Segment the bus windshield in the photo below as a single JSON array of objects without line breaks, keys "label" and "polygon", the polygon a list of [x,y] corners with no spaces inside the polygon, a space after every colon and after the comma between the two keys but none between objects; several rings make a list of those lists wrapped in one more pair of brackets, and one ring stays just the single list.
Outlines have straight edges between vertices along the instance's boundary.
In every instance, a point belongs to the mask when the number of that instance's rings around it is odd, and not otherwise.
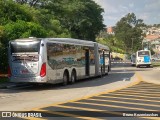
[{"label": "bus windshield", "polygon": [[139,57],[148,56],[150,56],[149,51],[139,51],[138,54]]},{"label": "bus windshield", "polygon": [[29,42],[11,42],[10,47],[11,45],[11,51],[12,55],[14,53],[28,53],[39,52],[40,46],[40,41],[31,41]]}]

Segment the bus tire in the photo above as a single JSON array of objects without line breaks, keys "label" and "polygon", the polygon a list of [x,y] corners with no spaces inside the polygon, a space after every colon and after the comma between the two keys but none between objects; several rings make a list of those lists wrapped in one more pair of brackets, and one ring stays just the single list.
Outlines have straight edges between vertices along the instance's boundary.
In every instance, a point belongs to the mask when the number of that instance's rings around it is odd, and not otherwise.
[{"label": "bus tire", "polygon": [[74,69],[71,74],[71,84],[74,84],[76,81],[76,76],[77,78],[76,74],[76,71]]},{"label": "bus tire", "polygon": [[63,75],[63,81],[62,85],[65,86],[69,83],[68,82],[69,76],[67,72],[65,71]]}]

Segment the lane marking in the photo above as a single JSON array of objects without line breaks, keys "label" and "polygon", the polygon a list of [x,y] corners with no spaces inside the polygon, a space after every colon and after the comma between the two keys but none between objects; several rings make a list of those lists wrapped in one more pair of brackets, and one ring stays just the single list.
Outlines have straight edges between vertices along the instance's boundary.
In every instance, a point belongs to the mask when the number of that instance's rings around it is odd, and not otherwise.
[{"label": "lane marking", "polygon": [[[159,84],[149,83],[145,81],[143,81],[141,82],[145,84],[143,85],[147,85],[154,84],[156,86],[160,86]],[[140,76],[141,76],[139,73],[137,74]],[[142,76],[141,79],[143,79]]]},{"label": "lane marking", "polygon": [[[145,81],[141,81],[142,84],[135,85],[138,86],[150,86],[159,87],[160,85],[159,84],[149,83]],[[143,80],[143,79],[142,78],[142,80]]]},{"label": "lane marking", "polygon": [[[128,96],[139,97],[144,98],[148,98],[148,96],[140,95],[142,96],[131,95],[125,94],[127,95],[123,94],[118,93],[120,94],[116,93],[114,93],[109,95],[111,95],[115,96],[113,95],[119,96],[117,95],[124,96]],[[158,98],[156,97],[150,97],[149,95],[149,98]],[[104,96],[105,96],[105,95],[104,94]],[[133,97],[133,99],[134,99],[134,98]]]},{"label": "lane marking", "polygon": [[149,106],[156,107],[160,108],[160,106],[155,105],[153,104],[149,104],[139,103],[127,102],[115,100],[109,100],[95,99],[90,99],[88,100],[97,101],[103,101],[101,102],[105,101],[103,102],[109,102],[120,103],[129,104],[138,105]]},{"label": "lane marking", "polygon": [[72,103],[83,104],[89,105],[102,106],[108,107],[121,108],[133,110],[137,110],[148,111],[156,111],[158,110],[150,109],[141,108],[129,107],[122,106],[114,105],[103,104],[93,103],[79,102],[74,102]]},{"label": "lane marking", "polygon": [[[143,90],[148,91],[154,91],[152,92],[156,91],[154,92],[160,92],[160,90],[153,89],[141,88],[126,88],[126,90],[131,90],[138,91],[136,90],[140,91],[138,90],[145,91]],[[157,89],[159,89],[158,87]]]},{"label": "lane marking", "polygon": [[[124,94],[137,95],[141,95],[142,93],[134,92],[134,93],[122,91],[117,91],[116,93],[120,94]],[[144,95],[149,97],[152,96],[160,97],[160,94],[151,94],[153,93],[148,94],[147,92],[143,93],[143,94],[146,94]]]},{"label": "lane marking", "polygon": [[[86,120],[103,120],[105,119],[94,118],[92,117],[87,117],[74,114],[67,113],[54,111],[43,110],[41,109],[37,109],[38,111],[47,113],[51,114],[55,114],[64,116],[65,118],[65,116],[70,117],[78,118]],[[37,118],[29,117],[31,118],[26,118],[24,119],[33,120],[46,120],[46,118]],[[105,120],[108,120],[106,118]],[[69,106],[68,108],[70,108]]]},{"label": "lane marking", "polygon": [[[107,91],[106,91],[99,93],[94,94],[86,96],[86,97],[76,99],[67,101],[65,102],[60,102],[52,104],[46,105],[41,106],[41,107],[31,109],[34,110],[35,109],[36,111],[36,109],[40,110],[42,108],[46,107],[55,106],[59,105],[60,106],[59,104],[64,104],[70,102],[78,101],[79,100],[87,99],[94,96],[98,96],[104,94],[111,93],[109,92],[114,92],[118,90],[124,89],[128,87],[130,87],[137,84],[141,82],[141,80],[139,79],[127,85],[120,88],[117,88],[113,90],[114,89]],[[94,111],[97,111],[97,109],[94,109]],[[71,108],[71,106],[67,107],[70,108]],[[113,112],[110,112],[110,113],[114,114],[113,113]],[[109,113],[109,111],[107,112],[108,113]],[[80,109],[79,107],[78,109]],[[61,106],[62,108],[62,105]]]},{"label": "lane marking", "polygon": [[151,85],[143,86],[143,83],[140,83],[140,84],[133,87],[134,88],[146,88],[155,89],[160,87],[160,86],[156,86],[152,85],[151,87]]},{"label": "lane marking", "polygon": [[[107,113],[115,115],[122,115],[122,113],[118,112],[110,111],[106,110],[102,110],[90,108],[76,107],[72,106],[60,105],[56,105],[56,107],[67,108],[71,109],[69,108],[78,110],[91,111],[95,111],[101,113]],[[53,107],[54,107],[54,106],[53,105]]]},{"label": "lane marking", "polygon": [[133,100],[142,101],[143,99],[143,101],[156,102],[160,103],[159,99],[158,101],[154,100],[152,100],[145,99],[139,98],[140,99],[136,98],[132,99],[134,98],[126,98],[122,97],[110,96],[98,96],[96,97],[105,98],[115,98],[129,100]]},{"label": "lane marking", "polygon": [[74,114],[68,113],[57,111],[52,111],[44,110],[40,109],[39,111],[46,113],[53,114],[61,115],[65,117],[65,116],[70,117],[78,118],[86,120],[104,120],[102,119],[91,117],[87,117]]},{"label": "lane marking", "polygon": [[[86,99],[90,98],[94,96],[98,96],[103,94],[107,94],[113,92],[123,89],[133,86],[140,83],[141,81],[142,80],[138,79],[137,80],[125,86],[119,87],[121,88],[117,88],[110,90],[105,91],[98,93],[93,94],[86,96],[85,96],[81,98],[74,99],[63,102],[59,102],[47,105],[43,105],[39,107],[32,108],[31,110],[45,108],[43,107],[55,106],[53,105],[65,104],[65,103],[77,101]],[[31,109],[27,110],[30,111],[30,110]]]},{"label": "lane marking", "polygon": [[[124,90],[120,90],[120,91],[129,92],[142,93],[156,93],[157,94],[158,93],[159,95],[160,92],[155,91],[151,91],[139,90],[138,91],[134,90],[122,89]],[[118,91],[117,90],[117,92],[118,92]]]}]

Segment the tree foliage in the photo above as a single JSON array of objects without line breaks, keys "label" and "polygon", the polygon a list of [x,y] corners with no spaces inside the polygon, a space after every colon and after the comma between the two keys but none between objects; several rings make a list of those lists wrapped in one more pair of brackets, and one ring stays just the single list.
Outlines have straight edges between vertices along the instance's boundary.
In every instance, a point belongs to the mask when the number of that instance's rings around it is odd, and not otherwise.
[{"label": "tree foliage", "polygon": [[112,52],[125,53],[124,46],[125,46],[123,42],[124,41],[118,40],[116,36],[111,34],[108,34],[105,32],[100,33],[104,35],[99,38],[98,37],[96,41],[102,44],[109,46]]},{"label": "tree foliage", "polygon": [[20,4],[29,4],[30,6],[34,6],[41,5],[39,4],[45,1],[46,0],[13,0],[16,2]]},{"label": "tree foliage", "polygon": [[120,21],[117,22],[115,29],[115,34],[118,39],[124,42],[125,46],[125,50],[129,52],[133,52],[139,49],[141,49],[141,48],[143,37],[144,36],[142,31],[141,27],[145,26],[145,25],[141,19],[137,19],[134,13],[128,13],[125,17],[121,18]]},{"label": "tree foliage", "polygon": [[104,25],[103,24],[103,16],[102,18],[103,9],[93,1],[91,0],[85,1],[87,0],[0,0],[0,57],[1,55],[0,64],[0,68],[4,68],[5,71],[7,67],[7,45],[9,40],[13,40],[14,39],[27,37],[31,36],[36,37],[71,37],[81,39],[86,39],[94,41],[96,36],[99,32],[99,31],[103,29]]},{"label": "tree foliage", "polygon": [[50,14],[54,15],[56,19],[58,19],[63,27],[67,29],[68,29],[71,34],[71,37],[81,39],[86,39],[90,40],[95,41],[96,35],[98,35],[100,31],[101,30],[102,30],[104,26],[103,21],[102,12],[103,14],[103,9],[93,1],[91,0],[85,1],[87,0],[65,0],[57,1],[59,0],[54,0],[47,3],[42,7],[48,10]]}]

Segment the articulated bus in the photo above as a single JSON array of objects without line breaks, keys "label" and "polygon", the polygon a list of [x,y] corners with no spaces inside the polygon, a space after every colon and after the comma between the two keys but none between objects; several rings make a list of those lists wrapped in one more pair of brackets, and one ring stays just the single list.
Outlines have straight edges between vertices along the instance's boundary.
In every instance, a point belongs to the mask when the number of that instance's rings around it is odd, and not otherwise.
[{"label": "articulated bus", "polygon": [[150,50],[140,50],[136,52],[136,67],[144,66],[149,67],[150,67],[151,63],[151,54]]},{"label": "articulated bus", "polygon": [[9,42],[9,47],[8,51],[9,57],[9,77],[11,82],[18,82],[41,83],[52,83],[54,84],[59,83],[63,83],[64,86],[69,83],[73,83],[77,80],[90,77],[103,75],[108,74],[111,68],[110,57],[110,50],[108,46],[105,46],[95,42],[75,39],[69,38],[25,38],[23,39],[17,39]]}]

